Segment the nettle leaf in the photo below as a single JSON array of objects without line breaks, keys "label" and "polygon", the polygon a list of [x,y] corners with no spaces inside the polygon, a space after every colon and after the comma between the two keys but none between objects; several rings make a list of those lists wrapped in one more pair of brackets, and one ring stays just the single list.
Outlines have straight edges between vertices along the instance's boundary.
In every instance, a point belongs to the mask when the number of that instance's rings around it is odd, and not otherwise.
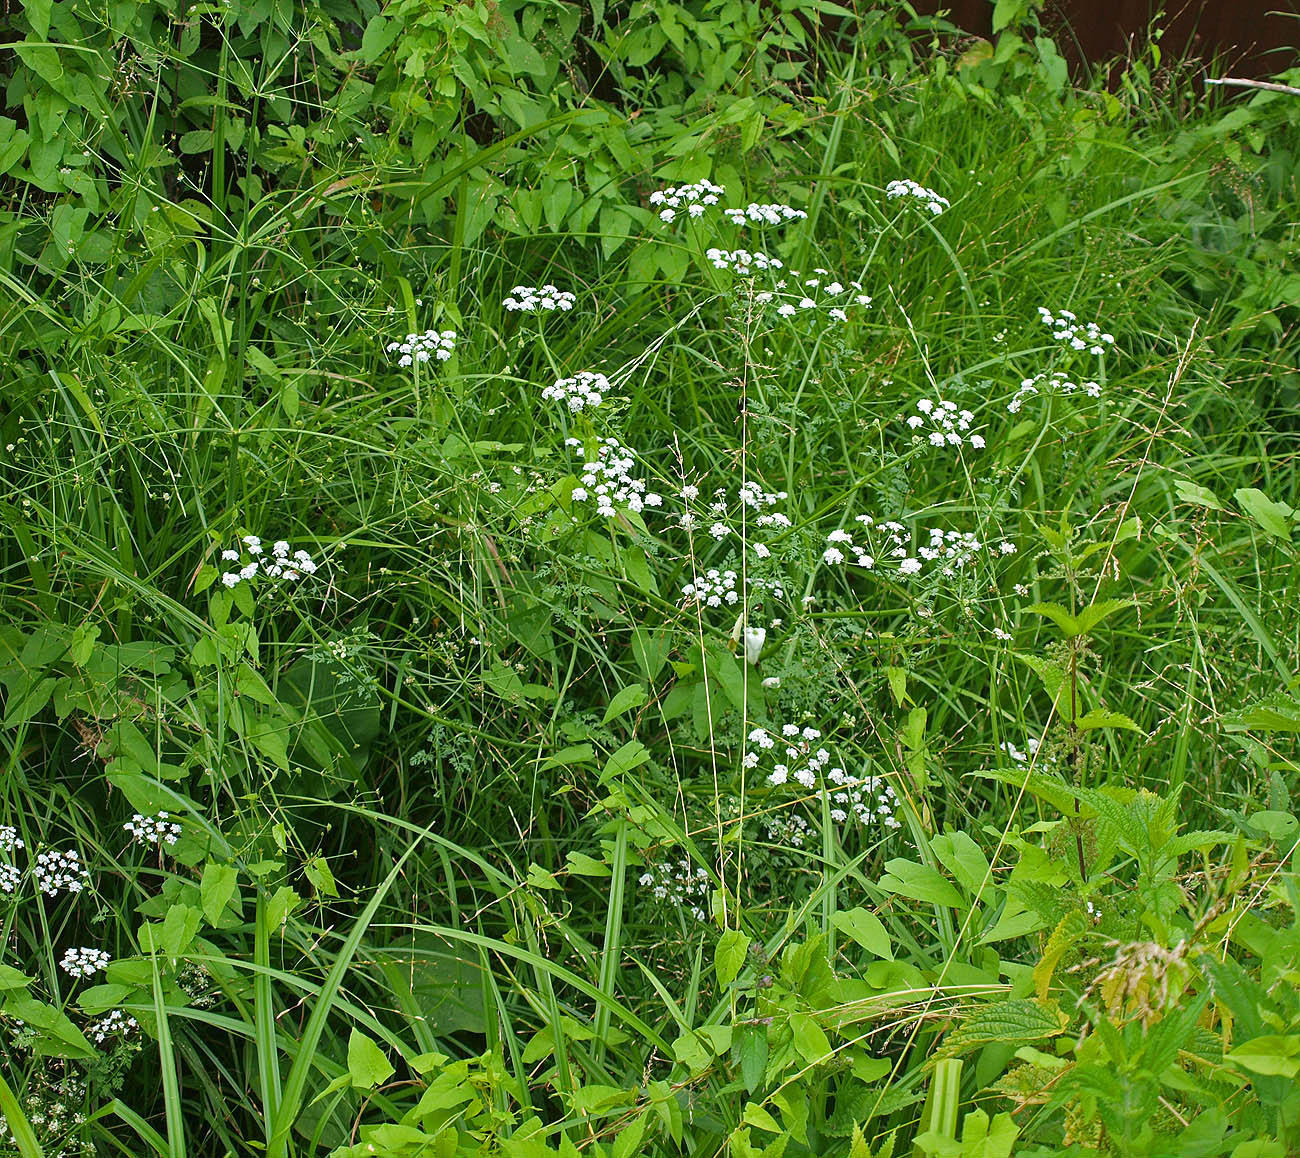
[{"label": "nettle leaf", "polygon": [[1141,727],[1129,717],[1120,713],[1106,710],[1094,709],[1079,717],[1075,722],[1075,726],[1081,730],[1092,730],[1104,728],[1117,728],[1142,732]]},{"label": "nettle leaf", "polygon": [[1071,638],[1086,634],[1116,612],[1133,604],[1136,601],[1129,599],[1100,600],[1084,608],[1076,615],[1072,615],[1058,604],[1049,602],[1039,603],[1030,606],[1027,610],[1047,617],[1057,624],[1065,635]]},{"label": "nettle leaf", "polygon": [[1222,717],[1224,723],[1229,729],[1274,732],[1300,733],[1300,702],[1282,692],[1262,700],[1241,712]]},{"label": "nettle leaf", "polygon": [[1254,523],[1271,538],[1289,540],[1291,535],[1291,521],[1297,512],[1286,503],[1272,501],[1261,491],[1255,488],[1242,488],[1234,491],[1234,497]]},{"label": "nettle leaf", "polygon": [[946,1035],[941,1050],[946,1055],[965,1053],[993,1044],[1024,1045],[1060,1036],[1068,1028],[1069,1018],[1053,1003],[1027,998],[1015,998],[976,1009],[959,1027]]}]

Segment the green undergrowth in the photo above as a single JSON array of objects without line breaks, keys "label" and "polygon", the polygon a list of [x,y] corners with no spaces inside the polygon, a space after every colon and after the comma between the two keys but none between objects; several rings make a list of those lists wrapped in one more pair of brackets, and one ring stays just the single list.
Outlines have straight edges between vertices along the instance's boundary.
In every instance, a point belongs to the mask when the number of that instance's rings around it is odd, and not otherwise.
[{"label": "green undergrowth", "polygon": [[1296,873],[1300,642],[1297,607],[1296,96],[1202,94],[1187,64],[1132,59],[1112,92],[1072,85],[1031,4],[997,3],[992,44],[897,6],[703,0],[596,5],[370,0],[209,5],[31,0],[6,17],[6,116],[0,118],[3,516],[0,562],[0,1102],[4,1154],[293,1155],[856,1158],[1100,1154],[1284,1158],[1300,1145],[1300,903]]}]

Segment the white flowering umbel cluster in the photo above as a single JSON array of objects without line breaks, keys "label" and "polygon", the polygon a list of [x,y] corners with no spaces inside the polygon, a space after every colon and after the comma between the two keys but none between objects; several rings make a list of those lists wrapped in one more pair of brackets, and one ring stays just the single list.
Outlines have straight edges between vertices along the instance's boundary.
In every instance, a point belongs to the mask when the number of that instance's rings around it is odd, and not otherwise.
[{"label": "white flowering umbel cluster", "polygon": [[649,197],[650,205],[658,209],[659,219],[665,223],[672,223],[683,210],[691,219],[698,219],[704,216],[708,209],[717,206],[725,192],[725,187],[716,185],[706,179],[700,182],[678,186],[671,186],[652,192]]},{"label": "white flowering umbel cluster", "polygon": [[967,443],[974,449],[982,449],[986,446],[984,437],[977,433],[969,433],[974,417],[973,411],[958,408],[955,403],[941,398],[936,401],[924,396],[916,402],[916,413],[908,417],[906,424],[915,431],[924,433],[930,445],[940,448],[948,446],[959,447]]},{"label": "white flowering umbel cluster", "polygon": [[457,336],[454,330],[446,330],[439,332],[431,329],[421,333],[409,333],[403,340],[391,342],[386,347],[387,353],[399,353],[398,366],[409,367],[416,363],[423,364],[433,359],[440,361],[447,361],[454,351]]},{"label": "white flowering umbel cluster", "polygon": [[639,886],[648,890],[653,898],[660,903],[685,912],[699,922],[707,919],[706,907],[710,890],[710,879],[706,870],[692,864],[688,857],[682,856],[650,864],[638,879]]},{"label": "white flowering umbel cluster", "polygon": [[18,837],[16,829],[11,826],[0,826],[0,865],[0,893],[13,894],[17,889],[21,879],[21,872],[10,860],[14,852],[25,848],[24,842]]},{"label": "white flowering umbel cluster", "polygon": [[74,849],[64,850],[50,849],[39,852],[34,859],[33,872],[38,889],[47,896],[54,897],[63,892],[75,894],[82,892],[89,879],[89,875],[81,863],[78,852]]},{"label": "white flowering umbel cluster", "polygon": [[560,290],[551,283],[541,287],[515,286],[508,297],[503,300],[502,304],[507,311],[528,313],[567,312],[573,309],[577,299],[572,292]]},{"label": "white flowering umbel cluster", "polygon": [[[859,515],[854,518],[864,530],[852,534],[841,528],[827,535],[827,547],[823,554],[823,562],[834,567],[847,562],[847,551],[852,553],[858,566],[867,569],[891,565],[899,577],[910,578],[929,570],[948,579],[973,565],[986,546],[974,533],[934,528],[913,532],[897,521],[876,522],[870,515]],[[1016,546],[1008,539],[998,541],[996,553],[1003,556],[1016,554]],[[855,541],[855,536],[866,539],[865,543]]]},{"label": "white flowering umbel cluster", "polygon": [[648,490],[645,480],[635,477],[636,453],[621,444],[617,438],[607,437],[600,440],[594,458],[588,456],[582,440],[571,437],[565,440],[567,445],[584,458],[580,485],[571,491],[571,499],[578,503],[593,502],[599,515],[608,518],[615,517],[619,506],[638,514],[646,508],[656,508],[662,506],[662,496]]},{"label": "white flowering umbel cluster", "polygon": [[762,225],[777,225],[808,218],[806,212],[784,204],[772,203],[751,203],[743,208],[727,208],[722,211],[732,225],[741,226],[749,224]]},{"label": "white flowering umbel cluster", "polygon": [[1073,381],[1060,371],[1041,372],[1030,378],[1023,379],[1017,392],[1007,406],[1008,412],[1014,414],[1018,413],[1026,401],[1041,394],[1045,395],[1064,396],[1083,394],[1090,398],[1099,398],[1103,390],[1096,381],[1087,381],[1080,384]]},{"label": "white flowering umbel cluster", "polygon": [[133,815],[132,820],[125,823],[122,827],[131,834],[134,844],[174,846],[183,832],[181,826],[170,819],[169,812],[161,811],[155,816],[147,816],[137,813]]},{"label": "white flowering umbel cluster", "polygon": [[600,406],[611,390],[610,383],[604,374],[588,371],[580,371],[571,377],[557,380],[554,385],[543,389],[542,396],[543,400],[563,403],[572,414],[588,409],[594,409]]},{"label": "white flowering umbel cluster", "polygon": [[754,276],[762,272],[777,271],[784,269],[783,261],[759,251],[752,252],[744,249],[728,250],[713,247],[706,250],[706,258],[717,270],[728,271],[740,276]]},{"label": "white flowering umbel cluster", "polygon": [[763,305],[775,303],[775,312],[779,317],[787,319],[801,316],[824,317],[834,322],[845,323],[850,320],[849,309],[869,310],[873,299],[865,293],[861,282],[852,279],[846,285],[831,276],[829,270],[817,266],[807,278],[797,270],[789,270],[789,277],[776,281],[771,291],[761,291],[755,295],[755,301]]},{"label": "white flowering umbel cluster", "polygon": [[998,747],[1014,762],[1021,765],[1035,764],[1041,767],[1050,764],[1052,760],[1045,758],[1039,759],[1041,743],[1039,738],[1031,736],[1026,739],[1026,750],[1019,749],[1012,741],[1002,741]]},{"label": "white flowering umbel cluster", "polygon": [[124,1039],[130,1036],[139,1028],[137,1020],[120,1009],[114,1009],[88,1024],[85,1033],[88,1038],[98,1044],[104,1044],[114,1039]]},{"label": "white flowering umbel cluster", "polygon": [[88,978],[107,967],[111,958],[107,952],[96,948],[80,947],[66,950],[59,964],[66,974],[75,979]]},{"label": "white flowering umbel cluster", "polygon": [[1042,323],[1053,329],[1053,340],[1066,344],[1074,351],[1086,351],[1099,358],[1105,354],[1107,345],[1113,347],[1115,342],[1113,335],[1104,331],[1097,322],[1080,323],[1075,314],[1069,310],[1061,310],[1054,313],[1039,305],[1038,312]]},{"label": "white flowering umbel cluster", "polygon": [[[838,825],[853,821],[865,826],[877,823],[891,829],[901,827],[895,816],[896,797],[892,788],[879,777],[854,778],[839,766],[829,767],[832,755],[819,743],[822,734],[815,728],[787,723],[780,726],[779,732],[760,727],[752,730],[748,737],[750,747],[743,760],[745,768],[758,769],[771,761],[766,781],[772,788],[795,787],[814,794],[810,800],[819,806],[826,805],[830,819]],[[802,847],[808,828],[807,822],[797,823],[792,818],[769,824],[768,833],[775,841],[779,831],[796,847]]]},{"label": "white flowering umbel cluster", "polygon": [[903,199],[904,204],[912,203],[927,210],[933,215],[937,216],[950,207],[950,202],[935,191],[925,187],[910,179],[892,180],[886,187],[886,196],[891,200]]},{"label": "white flowering umbel cluster", "polygon": [[316,572],[317,564],[306,550],[292,551],[288,541],[280,540],[273,542],[270,557],[266,556],[260,537],[249,534],[241,540],[243,550],[225,549],[220,556],[223,562],[240,564],[239,569],[224,572],[220,577],[224,586],[232,588],[261,574],[271,579],[295,582]]},{"label": "white flowering umbel cluster", "polygon": [[688,601],[693,600],[714,608],[724,605],[733,606],[739,601],[740,593],[737,588],[737,573],[733,570],[721,570],[712,567],[702,575],[696,575],[693,580],[682,588],[683,597]]}]

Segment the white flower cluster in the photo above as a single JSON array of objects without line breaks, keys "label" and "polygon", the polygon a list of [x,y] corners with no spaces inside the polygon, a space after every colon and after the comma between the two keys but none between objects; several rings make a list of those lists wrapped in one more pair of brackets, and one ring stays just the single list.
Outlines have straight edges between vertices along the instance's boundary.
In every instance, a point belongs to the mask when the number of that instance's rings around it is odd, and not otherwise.
[{"label": "white flower cluster", "polygon": [[784,269],[783,262],[760,251],[751,252],[743,249],[729,250],[713,247],[707,250],[705,256],[716,269],[732,272],[741,276],[754,276],[760,272]]},{"label": "white flower cluster", "polygon": [[598,372],[580,371],[574,376],[557,380],[554,385],[543,389],[541,397],[545,400],[565,403],[570,412],[577,413],[585,409],[593,409],[600,406],[611,387],[606,376]]},{"label": "white flower cluster", "polygon": [[137,1020],[120,1009],[114,1009],[89,1024],[86,1029],[86,1035],[97,1044],[104,1044],[108,1039],[117,1037],[125,1038],[139,1028]]},{"label": "white flower cluster", "polygon": [[886,188],[886,194],[889,199],[906,198],[917,201],[933,215],[938,215],[951,206],[949,201],[938,193],[909,179],[891,181]]},{"label": "white flower cluster", "polygon": [[649,200],[651,206],[661,207],[657,215],[664,223],[674,222],[679,211],[684,209],[690,218],[698,218],[704,215],[706,208],[717,205],[720,197],[725,194],[725,187],[715,185],[706,179],[696,183],[670,187],[650,193]]},{"label": "white flower cluster", "polygon": [[[768,751],[776,761],[767,777],[768,784],[776,788],[792,783],[810,792],[817,791],[816,801],[826,801],[830,818],[837,823],[844,823],[852,817],[864,825],[877,821],[889,828],[901,827],[894,815],[896,800],[895,792],[883,779],[876,777],[859,778],[847,774],[842,767],[828,767],[832,758],[825,747],[817,746],[822,734],[815,728],[783,724],[778,735],[762,727],[754,728],[747,737],[752,746],[743,760],[745,768],[757,768]],[[801,848],[808,827],[807,822],[797,823],[792,819],[769,823],[769,836],[776,840],[778,831],[785,842]]]},{"label": "white flower cluster", "polygon": [[763,225],[776,225],[795,220],[807,219],[807,212],[784,204],[766,203],[751,203],[744,208],[732,208],[724,209],[724,214],[733,225],[742,226],[748,223]]},{"label": "white flower cluster", "polygon": [[1053,371],[1049,374],[1041,373],[1030,378],[1023,379],[1016,394],[1008,404],[1008,413],[1017,414],[1025,401],[1042,393],[1067,396],[1081,392],[1091,398],[1099,398],[1102,392],[1101,386],[1096,381],[1089,381],[1079,384],[1071,380],[1061,371]]},{"label": "white flower cluster", "polygon": [[8,853],[25,848],[24,842],[18,837],[16,829],[12,826],[0,826],[0,853]]},{"label": "white flower cluster", "polygon": [[754,296],[761,305],[780,300],[775,312],[781,317],[790,318],[812,311],[824,311],[829,318],[840,323],[848,321],[847,308],[855,305],[864,310],[871,308],[873,299],[864,292],[862,283],[853,279],[847,286],[832,277],[827,269],[816,267],[812,276],[804,278],[797,270],[789,270],[789,278],[776,281],[774,291],[763,291]]},{"label": "white flower cluster", "polygon": [[1051,762],[1037,760],[1041,742],[1039,738],[1031,736],[1026,739],[1026,750],[1021,750],[1011,741],[1001,741],[999,747],[1012,761],[1018,764],[1025,765],[1036,762],[1041,765]]},{"label": "white flower cluster", "polygon": [[768,775],[768,783],[774,786],[782,785],[792,778],[805,788],[811,789],[816,786],[818,775],[831,758],[826,748],[811,748],[821,737],[820,731],[811,727],[800,727],[794,724],[783,724],[779,736],[762,727],[753,728],[748,736],[749,743],[754,746],[744,755],[743,764],[748,770],[759,766],[765,752],[774,752],[780,746],[785,757],[777,756],[778,761]]},{"label": "white flower cluster", "polygon": [[1054,340],[1068,344],[1073,350],[1080,351],[1086,350],[1095,357],[1104,355],[1106,345],[1114,346],[1115,340],[1111,333],[1103,332],[1099,324],[1094,322],[1080,323],[1074,313],[1068,310],[1061,310],[1054,314],[1040,305],[1038,311],[1041,321],[1054,330],[1052,336]]},{"label": "white flower cluster", "polygon": [[0,863],[0,893],[11,895],[16,892],[21,880],[21,874],[16,866],[6,863]]},{"label": "white flower cluster", "polygon": [[242,581],[250,580],[260,573],[272,579],[283,578],[292,582],[315,573],[317,565],[308,552],[300,549],[291,553],[290,544],[285,540],[274,541],[269,561],[265,558],[261,539],[255,535],[245,535],[241,541],[249,560],[244,563],[242,551],[230,549],[223,550],[221,557],[223,562],[241,563],[240,569],[224,572],[221,576],[222,583],[228,588],[232,588]]},{"label": "white flower cluster", "polygon": [[641,887],[649,889],[655,900],[684,910],[698,921],[707,920],[706,906],[710,890],[710,879],[706,870],[692,864],[688,857],[683,857],[649,865],[638,881]]},{"label": "white flower cluster", "polygon": [[108,953],[100,949],[83,947],[67,949],[59,963],[62,969],[72,978],[88,978],[107,967],[111,958]]},{"label": "white flower cluster", "polygon": [[133,815],[132,820],[125,823],[122,827],[130,833],[135,843],[146,845],[175,845],[183,832],[180,825],[170,820],[168,811],[161,811],[155,816],[147,816],[137,813]]},{"label": "white flower cluster", "polygon": [[[887,521],[877,524],[871,515],[858,515],[854,520],[861,524],[868,539],[875,535],[883,536],[883,545],[879,548],[857,544],[850,533],[840,528],[827,535],[827,547],[823,554],[823,563],[838,566],[847,560],[846,551],[852,553],[858,566],[868,569],[874,568],[879,558],[894,559],[898,574],[909,577],[921,574],[927,563],[940,563],[939,574],[948,578],[974,563],[985,545],[974,533],[934,528],[914,534],[898,521]],[[1010,540],[1000,540],[996,549],[999,555],[1015,555],[1017,548]]]},{"label": "white flower cluster", "polygon": [[568,291],[562,291],[553,285],[548,284],[539,288],[524,286],[516,286],[511,291],[511,295],[504,299],[502,304],[507,311],[532,313],[555,311],[567,312],[573,308],[576,302],[576,296]]},{"label": "white flower cluster", "polygon": [[768,839],[774,844],[799,849],[803,848],[812,828],[803,816],[790,810],[769,818],[765,826]]},{"label": "white flower cluster", "polygon": [[843,823],[852,816],[865,827],[875,821],[892,830],[902,826],[894,814],[897,798],[893,788],[880,777],[870,776],[863,778],[849,776],[836,767],[828,772],[826,778],[829,784],[822,792],[830,801],[829,816],[838,823]]},{"label": "white flower cluster", "polygon": [[738,602],[740,595],[736,587],[737,573],[733,570],[720,571],[716,568],[711,568],[702,575],[696,575],[693,581],[682,588],[683,597],[688,600],[694,600],[715,608],[725,604],[734,605]]},{"label": "white flower cluster", "polygon": [[435,358],[439,361],[447,361],[456,347],[456,331],[446,330],[440,332],[431,329],[419,334],[415,333],[407,334],[404,340],[389,343],[386,348],[388,353],[399,353],[398,364],[402,367],[409,367],[414,363],[426,363]]},{"label": "white flower cluster", "polygon": [[63,891],[75,894],[84,890],[89,878],[88,873],[82,865],[75,849],[63,850],[44,850],[36,855],[33,869],[37,885],[41,892],[52,897]]},{"label": "white flower cluster", "polygon": [[986,444],[982,435],[968,433],[975,415],[967,409],[959,409],[955,403],[941,399],[935,401],[925,396],[916,402],[917,413],[909,416],[907,420],[908,426],[914,430],[922,430],[928,422],[932,428],[927,433],[928,442],[935,447],[960,446],[967,441],[974,449],[983,449]]},{"label": "white flower cluster", "polygon": [[[624,446],[613,436],[600,440],[595,458],[584,461],[581,485],[573,489],[570,496],[574,502],[594,501],[599,515],[612,518],[616,513],[616,505],[623,505],[636,514],[648,507],[660,507],[663,499],[659,494],[647,491],[645,480],[633,477],[635,466],[635,452]],[[585,450],[581,440],[571,437],[565,443],[585,457]]]}]

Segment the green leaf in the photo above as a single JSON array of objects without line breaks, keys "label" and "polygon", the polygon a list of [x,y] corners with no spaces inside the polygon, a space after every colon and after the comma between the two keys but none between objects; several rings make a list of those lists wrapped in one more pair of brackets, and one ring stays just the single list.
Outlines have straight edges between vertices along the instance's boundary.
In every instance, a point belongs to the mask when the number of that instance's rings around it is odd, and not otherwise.
[{"label": "green leaf", "polygon": [[1186,480],[1175,479],[1173,483],[1178,499],[1184,502],[1216,510],[1224,510],[1223,505],[1212,490]]},{"label": "green leaf", "polygon": [[931,848],[940,861],[963,887],[972,895],[978,894],[989,880],[989,864],[981,849],[969,835],[961,830],[952,833],[936,836],[931,839]]},{"label": "green leaf", "polygon": [[1120,713],[1098,709],[1094,709],[1079,717],[1075,722],[1075,726],[1081,730],[1091,730],[1105,728],[1116,728],[1141,732],[1140,726],[1129,717]]},{"label": "green leaf", "polygon": [[[231,901],[235,897],[238,884],[238,873],[234,867],[209,861],[204,865],[200,885],[201,904],[203,913],[210,925],[219,926],[223,915]],[[236,913],[241,906],[237,901],[236,906]]]},{"label": "green leaf", "polygon": [[941,1049],[946,1054],[960,1054],[992,1044],[1019,1045],[1041,1041],[1058,1036],[1065,1031],[1068,1021],[1053,1004],[1028,998],[1014,998],[978,1008],[944,1038]]},{"label": "green leaf", "polygon": [[892,944],[889,935],[882,922],[872,913],[860,906],[852,909],[837,911],[832,918],[832,923],[835,927],[873,955],[888,960],[893,960]]},{"label": "green leaf", "polygon": [[1280,1076],[1293,1080],[1300,1072],[1300,1034],[1284,1035],[1264,1035],[1243,1043],[1226,1054],[1225,1059],[1253,1073],[1270,1076]]},{"label": "green leaf", "polygon": [[758,1104],[748,1101],[741,1119],[744,1123],[774,1134],[783,1134],[783,1128],[771,1113]]},{"label": "green leaf", "polygon": [[635,683],[620,690],[611,700],[603,716],[602,723],[607,724],[630,709],[638,707],[645,703],[647,698],[646,688],[641,683]]},{"label": "green leaf", "polygon": [[792,1041],[796,1050],[803,1059],[811,1065],[829,1059],[833,1052],[830,1042],[821,1026],[807,1013],[795,1012],[790,1015],[789,1022],[792,1033]]},{"label": "green leaf", "polygon": [[600,774],[599,781],[603,784],[649,761],[650,753],[639,740],[631,740],[623,745],[610,756]]},{"label": "green leaf", "polygon": [[32,979],[13,967],[0,963],[0,991],[4,991],[25,988],[32,983]]},{"label": "green leaf", "polygon": [[570,873],[583,876],[601,878],[611,876],[611,870],[607,864],[600,860],[578,851],[572,850],[566,854],[566,865]]},{"label": "green leaf", "polygon": [[1255,488],[1243,488],[1234,491],[1234,497],[1255,524],[1271,538],[1280,539],[1289,539],[1291,535],[1291,520],[1295,513],[1294,509],[1284,502],[1273,502],[1261,491]]},{"label": "green leaf", "polygon": [[745,963],[751,941],[750,937],[740,930],[729,929],[722,934],[715,951],[715,971],[720,985],[727,986],[738,976]]},{"label": "green leaf", "polygon": [[753,1092],[763,1083],[769,1051],[766,1027],[759,1024],[743,1023],[734,1027],[732,1047],[732,1061],[740,1070],[741,1080],[747,1090]]},{"label": "green leaf", "polygon": [[526,880],[527,884],[534,888],[549,890],[559,890],[562,886],[554,875],[536,863],[532,863],[529,867]]},{"label": "green leaf", "polygon": [[395,19],[391,20],[377,14],[370,19],[366,26],[358,54],[363,63],[370,64],[378,60],[400,36],[404,26],[403,21]]},{"label": "green leaf", "polygon": [[954,908],[962,908],[962,898],[954,886],[934,868],[897,858],[885,863],[886,873],[879,881],[879,887],[888,892],[926,902]]},{"label": "green leaf", "polygon": [[372,1089],[385,1083],[396,1070],[384,1052],[374,1041],[354,1027],[349,1036],[347,1055],[347,1066],[353,1086],[362,1089]]}]

